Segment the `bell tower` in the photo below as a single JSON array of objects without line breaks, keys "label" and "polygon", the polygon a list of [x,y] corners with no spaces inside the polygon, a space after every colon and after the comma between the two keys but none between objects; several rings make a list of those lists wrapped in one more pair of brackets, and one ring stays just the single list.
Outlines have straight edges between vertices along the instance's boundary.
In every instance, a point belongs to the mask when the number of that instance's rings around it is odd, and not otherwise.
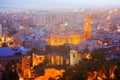
[{"label": "bell tower", "polygon": [[92,23],[90,18],[90,14],[88,12],[86,16],[85,15],[84,26],[84,35],[85,39],[91,39],[92,37]]}]

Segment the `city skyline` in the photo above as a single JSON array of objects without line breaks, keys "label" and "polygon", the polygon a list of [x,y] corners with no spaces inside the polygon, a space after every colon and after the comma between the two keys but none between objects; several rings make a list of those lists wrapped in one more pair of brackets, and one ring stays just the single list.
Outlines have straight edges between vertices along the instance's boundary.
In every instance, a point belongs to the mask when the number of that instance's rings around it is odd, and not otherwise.
[{"label": "city skyline", "polygon": [[17,0],[11,0],[13,1],[9,0],[1,0],[0,3],[0,7],[2,7],[9,8],[7,7],[14,8],[43,8],[41,9],[46,8],[115,8],[115,7],[119,8],[120,2],[119,0],[68,0],[70,1],[66,0],[42,0],[44,1],[38,0],[19,0],[21,1]]},{"label": "city skyline", "polygon": [[[74,0],[67,1],[60,0],[49,2],[50,0],[41,1],[35,0],[7,0],[3,1],[0,1],[0,59],[0,80],[97,80],[119,80],[120,78],[120,20],[120,8],[114,8],[119,6],[119,2],[111,2],[114,0],[105,0],[102,5],[103,0],[94,0],[90,1],[86,0],[82,1]],[[87,7],[81,7],[85,5]],[[93,7],[94,8],[90,8],[90,6]]]}]

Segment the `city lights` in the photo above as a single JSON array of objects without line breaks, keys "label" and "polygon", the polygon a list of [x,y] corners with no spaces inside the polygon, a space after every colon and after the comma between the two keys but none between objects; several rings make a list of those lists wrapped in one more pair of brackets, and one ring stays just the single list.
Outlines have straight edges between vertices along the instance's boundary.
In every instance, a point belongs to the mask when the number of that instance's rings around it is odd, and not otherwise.
[{"label": "city lights", "polygon": [[120,7],[120,0],[19,0],[21,1],[13,0],[0,0],[0,80],[119,80],[120,78]]}]

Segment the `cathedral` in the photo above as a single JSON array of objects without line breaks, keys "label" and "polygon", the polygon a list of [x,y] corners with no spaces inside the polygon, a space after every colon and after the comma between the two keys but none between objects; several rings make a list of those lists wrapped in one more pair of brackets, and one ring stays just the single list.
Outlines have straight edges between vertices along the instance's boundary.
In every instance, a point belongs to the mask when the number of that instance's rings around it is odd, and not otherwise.
[{"label": "cathedral", "polygon": [[50,35],[49,42],[48,40],[49,45],[56,45],[57,46],[65,44],[72,44],[76,45],[83,40],[91,39],[92,37],[92,26],[91,21],[90,14],[87,14],[85,17],[84,21],[84,25],[83,32],[81,33],[51,33]]}]

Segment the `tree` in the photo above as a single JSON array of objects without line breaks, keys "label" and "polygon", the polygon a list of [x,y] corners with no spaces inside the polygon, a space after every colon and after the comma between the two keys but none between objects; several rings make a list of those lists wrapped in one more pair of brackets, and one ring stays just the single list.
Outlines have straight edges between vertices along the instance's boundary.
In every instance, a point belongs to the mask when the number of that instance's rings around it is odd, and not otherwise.
[{"label": "tree", "polygon": [[96,49],[98,50],[94,50],[91,55],[92,55],[92,61],[94,64],[92,65],[95,65],[97,69],[100,69],[106,61],[105,60],[105,53],[103,49]]},{"label": "tree", "polygon": [[52,49],[50,45],[46,45],[45,48],[45,52],[47,53],[51,53],[52,52],[51,48]]},{"label": "tree", "polygon": [[2,45],[2,47],[8,47],[7,43],[5,41]]},{"label": "tree", "polygon": [[31,55],[34,53],[35,53],[35,54],[40,52],[38,48],[32,48],[31,51],[30,51],[26,54]]},{"label": "tree", "polygon": [[19,80],[19,77],[17,72],[14,66],[13,68],[12,65],[7,65],[5,70],[2,75],[2,80]]},{"label": "tree", "polygon": [[46,66],[46,64],[42,63],[34,67],[35,72],[36,76],[39,76],[44,75],[44,69]]},{"label": "tree", "polygon": [[77,72],[72,75],[71,76],[69,80],[86,80],[87,78],[85,73],[79,72]]},{"label": "tree", "polygon": [[115,79],[115,80],[119,80],[120,78],[120,67],[116,68],[118,69],[115,69],[114,73],[116,78]]}]

